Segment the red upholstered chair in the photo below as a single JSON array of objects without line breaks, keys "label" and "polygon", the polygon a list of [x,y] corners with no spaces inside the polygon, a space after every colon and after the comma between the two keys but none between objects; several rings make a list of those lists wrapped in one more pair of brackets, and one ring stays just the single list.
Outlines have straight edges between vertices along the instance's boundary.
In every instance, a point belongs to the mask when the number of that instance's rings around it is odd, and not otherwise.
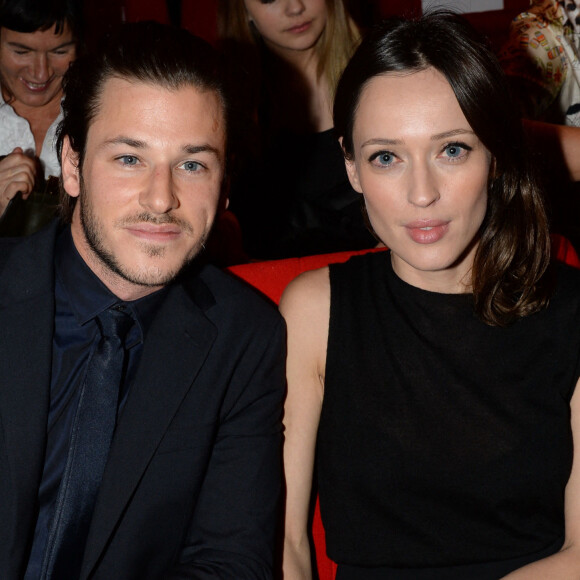
[{"label": "red upholstered chair", "polygon": [[580,259],[576,251],[570,241],[562,235],[556,234],[551,234],[552,248],[552,252],[555,259],[580,269]]},{"label": "red upholstered chair", "polygon": [[[386,250],[383,248],[379,249],[345,252],[260,262],[232,266],[227,269],[256,288],[277,304],[283,292],[288,283],[302,272],[323,267],[329,264],[344,262],[353,255]],[[336,565],[326,554],[325,532],[320,515],[318,499],[317,498],[312,525],[312,534],[320,580],[334,580],[336,573]],[[552,234],[552,249],[555,259],[580,268],[580,260],[572,244],[565,238],[557,234]]]}]

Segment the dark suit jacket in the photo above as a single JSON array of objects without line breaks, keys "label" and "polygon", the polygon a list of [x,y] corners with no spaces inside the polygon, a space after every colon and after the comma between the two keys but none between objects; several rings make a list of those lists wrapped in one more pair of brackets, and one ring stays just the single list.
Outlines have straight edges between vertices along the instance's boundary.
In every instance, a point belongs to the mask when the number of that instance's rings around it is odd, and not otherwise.
[{"label": "dark suit jacket", "polygon": [[[114,437],[88,537],[81,578],[112,580],[171,578],[270,579],[277,507],[281,484],[281,414],[284,389],[284,326],[276,310],[241,283],[210,265],[172,285],[151,327],[144,345],[140,366]],[[0,241],[0,579],[19,579],[25,570],[38,508],[37,494],[43,467],[49,397],[54,309],[53,250],[57,223],[27,239]]]}]

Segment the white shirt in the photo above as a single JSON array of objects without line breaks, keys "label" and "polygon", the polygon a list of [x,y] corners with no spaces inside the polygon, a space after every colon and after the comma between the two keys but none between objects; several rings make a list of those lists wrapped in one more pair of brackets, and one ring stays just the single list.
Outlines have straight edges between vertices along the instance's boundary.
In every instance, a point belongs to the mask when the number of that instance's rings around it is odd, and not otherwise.
[{"label": "white shirt", "polygon": [[[0,91],[0,155],[8,155],[16,146],[20,147],[25,151],[29,151],[34,155],[36,147],[33,135],[27,120],[19,116],[10,105],[5,102]],[[55,146],[56,127],[62,118],[62,111],[60,111],[58,116],[50,126],[45,137],[40,155],[40,159],[44,170],[45,177],[60,175],[60,167]]]}]

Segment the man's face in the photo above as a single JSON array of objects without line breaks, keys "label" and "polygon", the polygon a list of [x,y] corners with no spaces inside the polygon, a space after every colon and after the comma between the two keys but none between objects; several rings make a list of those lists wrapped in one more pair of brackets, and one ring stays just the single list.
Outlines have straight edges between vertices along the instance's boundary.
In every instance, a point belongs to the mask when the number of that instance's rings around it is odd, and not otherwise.
[{"label": "man's face", "polygon": [[171,281],[200,250],[210,231],[217,209],[223,175],[226,137],[223,107],[217,93],[188,86],[171,91],[157,85],[111,77],[105,82],[98,112],[89,128],[84,161],[79,172],[75,156],[65,139],[63,150],[63,183],[67,194],[80,197],[74,211],[71,229],[76,248],[89,266],[113,293],[125,300],[133,300],[157,290]]},{"label": "man's face", "polygon": [[71,29],[66,24],[60,34],[55,34],[55,26],[47,30],[30,33],[17,32],[6,28],[0,28],[0,76],[4,91],[4,98],[14,98],[12,104],[17,111],[22,107],[41,107],[60,101],[62,94],[62,79],[76,55],[76,46]]}]

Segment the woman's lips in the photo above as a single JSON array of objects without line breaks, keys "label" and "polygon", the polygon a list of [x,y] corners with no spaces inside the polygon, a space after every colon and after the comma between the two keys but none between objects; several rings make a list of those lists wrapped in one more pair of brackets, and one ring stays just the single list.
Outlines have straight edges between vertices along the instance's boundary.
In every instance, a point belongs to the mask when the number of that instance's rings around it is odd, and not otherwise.
[{"label": "woman's lips", "polygon": [[288,29],[286,31],[292,34],[300,34],[306,31],[311,27],[312,21],[308,21]]},{"label": "woman's lips", "polygon": [[49,80],[43,83],[37,83],[28,81],[25,79],[21,79],[22,83],[26,86],[27,90],[40,93],[46,91],[51,83],[53,79],[49,79]]},{"label": "woman's lips", "polygon": [[449,221],[433,220],[418,220],[405,225],[406,230],[413,241],[420,244],[431,244],[437,242],[443,238],[447,232],[449,227]]}]

